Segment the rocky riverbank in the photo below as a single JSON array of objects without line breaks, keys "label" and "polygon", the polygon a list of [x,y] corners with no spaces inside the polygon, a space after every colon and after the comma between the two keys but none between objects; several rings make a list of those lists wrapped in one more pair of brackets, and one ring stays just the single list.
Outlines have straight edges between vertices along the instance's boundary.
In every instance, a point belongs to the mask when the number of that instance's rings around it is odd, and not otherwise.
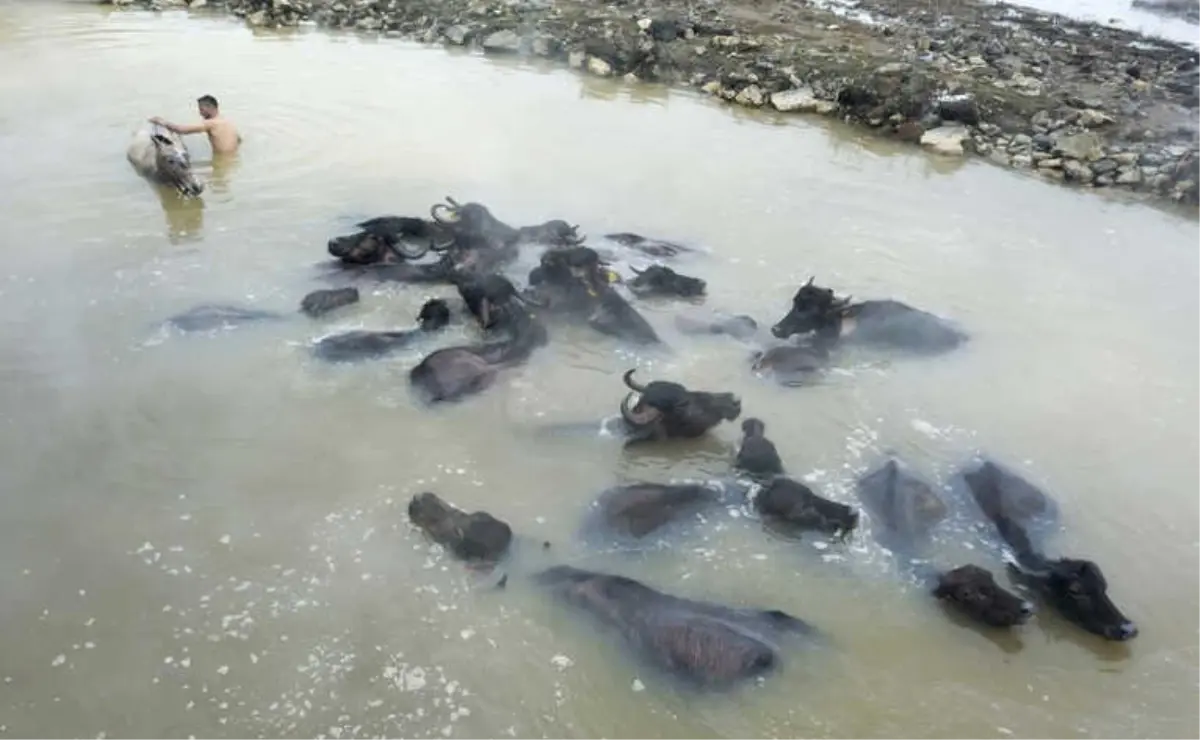
[{"label": "rocky riverbank", "polygon": [[1047,179],[1090,188],[1117,188],[1197,206],[1198,202],[1198,111],[1200,107],[1200,56],[1194,48],[1016,6],[957,0],[915,4],[907,0],[748,0],[726,3],[675,0],[619,0],[604,4],[565,0],[106,0],[115,4],[161,9],[184,6],[225,8],[255,26],[292,26],[307,23],[481,49],[484,53],[529,55],[557,59],[587,73],[693,87],[737,105],[841,117],[949,157],[973,155]]}]

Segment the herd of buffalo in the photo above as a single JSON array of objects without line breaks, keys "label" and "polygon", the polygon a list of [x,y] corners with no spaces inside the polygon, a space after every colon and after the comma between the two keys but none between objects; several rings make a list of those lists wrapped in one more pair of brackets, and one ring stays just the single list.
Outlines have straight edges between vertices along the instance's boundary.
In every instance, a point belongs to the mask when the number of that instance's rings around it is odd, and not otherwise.
[{"label": "herd of buffalo", "polygon": [[[361,222],[355,232],[327,242],[340,276],[412,283],[440,283],[456,287],[467,319],[481,334],[477,342],[432,349],[408,373],[413,389],[425,403],[453,402],[487,390],[503,372],[520,366],[549,342],[554,325],[571,322],[620,340],[645,345],[662,344],[658,334],[627,298],[695,299],[705,293],[706,283],[659,263],[622,277],[614,267],[624,253],[668,262],[692,250],[680,244],[629,234],[605,235],[606,250],[586,246],[578,228],[560,220],[515,229],[499,220],[484,205],[447,200],[432,207],[429,218],[385,216]],[[725,686],[766,673],[780,662],[782,636],[815,632],[813,627],[783,611],[734,608],[672,596],[629,578],[560,565],[539,572],[533,580],[610,627],[638,654],[660,668],[702,686]],[[609,538],[642,541],[671,524],[718,506],[747,505],[770,527],[789,534],[846,538],[860,526],[857,508],[825,498],[787,473],[762,419],[742,419],[743,438],[731,468],[731,485],[632,483],[604,491],[592,507],[591,528]],[[1012,579],[1070,623],[1110,641],[1133,639],[1139,630],[1109,598],[1105,576],[1092,560],[1046,555],[1041,536],[1057,528],[1057,505],[1040,489],[990,460],[967,463],[955,478],[975,532],[1003,556]],[[788,385],[801,385],[833,364],[839,348],[852,344],[927,356],[950,351],[967,341],[967,334],[939,317],[893,300],[852,301],[810,280],[798,288],[787,311],[748,359],[753,369]],[[876,538],[943,604],[986,629],[1011,629],[1032,619],[1035,605],[1001,586],[989,570],[974,564],[936,568],[924,556],[935,530],[950,515],[951,505],[932,486],[892,456],[857,481],[857,494]],[[742,415],[741,399],[730,393],[696,390],[668,380],[639,381],[631,369],[622,376],[627,393],[612,421],[630,446],[699,436]],[[413,523],[454,555],[473,564],[495,565],[508,556],[514,535],[509,526],[486,512],[464,512],[431,492],[413,497],[407,510]],[[323,361],[346,362],[377,358],[429,340],[455,319],[449,302],[437,297],[423,304],[413,329],[341,332],[313,342],[312,352]],[[675,317],[680,332],[754,339],[761,333],[752,317],[714,314],[709,318]],[[195,329],[279,315],[227,306],[204,306],[170,320],[178,328]],[[319,290],[303,298],[301,311],[314,317],[359,300],[357,287]],[[506,275],[524,249],[541,255],[521,290]]]}]

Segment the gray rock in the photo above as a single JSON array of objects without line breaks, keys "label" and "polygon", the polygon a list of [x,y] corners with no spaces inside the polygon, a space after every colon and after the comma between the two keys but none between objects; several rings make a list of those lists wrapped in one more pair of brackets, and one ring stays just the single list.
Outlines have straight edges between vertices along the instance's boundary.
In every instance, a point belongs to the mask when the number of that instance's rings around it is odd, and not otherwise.
[{"label": "gray rock", "polygon": [[1047,152],[1051,151],[1054,145],[1054,141],[1052,137],[1046,134],[1037,134],[1032,137],[1033,146],[1040,151]]},{"label": "gray rock", "polygon": [[453,25],[446,29],[443,35],[448,42],[455,45],[463,45],[465,44],[469,34],[467,27],[460,25]]},{"label": "gray rock", "polygon": [[1017,154],[1012,157],[1011,162],[1013,167],[1021,169],[1028,169],[1032,168],[1032,158],[1027,154]]},{"label": "gray rock", "polygon": [[521,38],[513,30],[500,30],[490,34],[482,41],[482,47],[485,52],[496,53],[514,53],[520,50]]},{"label": "gray rock", "polygon": [[1117,170],[1118,166],[1117,162],[1115,160],[1108,158],[1097,160],[1092,164],[1091,169],[1097,176],[1109,174]]},{"label": "gray rock", "polygon": [[1124,185],[1131,185],[1141,182],[1141,173],[1135,168],[1121,168],[1115,182]]},{"label": "gray rock", "polygon": [[1102,176],[1095,177],[1094,183],[1096,186],[1105,187],[1113,185],[1113,178],[1107,175]]},{"label": "gray rock", "polygon": [[574,69],[582,69],[586,63],[587,55],[582,51],[571,51],[568,56],[568,66]]},{"label": "gray rock", "polygon": [[1154,167],[1162,165],[1166,159],[1160,152],[1144,152],[1140,158],[1140,163],[1147,166]]},{"label": "gray rock", "polygon": [[587,56],[586,68],[589,73],[597,76],[604,77],[612,76],[613,72],[612,66],[606,61],[596,56]]},{"label": "gray rock", "polygon": [[901,74],[910,70],[912,65],[904,62],[894,62],[885,64],[876,69],[876,73],[880,75],[890,75]]},{"label": "gray rock", "polygon": [[1136,164],[1139,157],[1137,153],[1133,152],[1119,152],[1121,153],[1112,154],[1111,159],[1115,161],[1120,165],[1125,166]]},{"label": "gray rock", "polygon": [[1064,162],[1063,171],[1068,180],[1084,183],[1090,183],[1094,178],[1093,172],[1088,166],[1076,160],[1071,159]]},{"label": "gray rock", "polygon": [[969,131],[965,126],[957,125],[940,127],[926,132],[921,136],[920,144],[933,152],[944,155],[960,156],[964,154],[963,142],[969,138]]},{"label": "gray rock", "polygon": [[1070,135],[1060,135],[1055,138],[1053,149],[1054,153],[1073,159],[1084,160],[1093,160],[1100,159],[1103,155],[1102,141],[1098,135],[1088,132]]},{"label": "gray rock", "polygon": [[1079,112],[1078,123],[1087,128],[1094,128],[1107,125],[1113,123],[1114,119],[1110,116],[1100,111],[1089,108]]},{"label": "gray rock", "polygon": [[815,97],[810,88],[798,88],[775,93],[770,96],[770,103],[777,111],[784,112],[817,113],[826,114],[836,109],[836,104],[830,101],[821,100]]},{"label": "gray rock", "polygon": [[1042,169],[1061,169],[1063,166],[1063,160],[1060,158],[1050,158],[1048,159],[1044,159],[1038,162],[1038,167]]}]

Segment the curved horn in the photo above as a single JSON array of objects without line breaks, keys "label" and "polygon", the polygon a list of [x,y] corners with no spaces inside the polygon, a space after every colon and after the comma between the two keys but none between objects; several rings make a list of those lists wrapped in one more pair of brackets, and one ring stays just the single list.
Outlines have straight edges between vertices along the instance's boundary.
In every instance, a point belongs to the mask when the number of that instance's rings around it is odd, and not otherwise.
[{"label": "curved horn", "polygon": [[410,246],[406,248],[406,243],[402,240],[398,240],[394,242],[388,242],[386,245],[389,250],[399,257],[412,260],[418,259],[428,253],[432,248],[432,242],[427,245]]},{"label": "curved horn", "polygon": [[[587,238],[586,235],[576,233],[574,236],[567,240],[568,243],[573,246],[578,246],[583,245]],[[572,228],[578,228],[577,226]]]},{"label": "curved horn", "polygon": [[636,369],[637,368],[632,368],[623,374],[623,380],[626,386],[637,393],[645,393],[645,386],[637,384],[633,381],[632,376]]},{"label": "curved horn", "polygon": [[811,276],[808,280],[804,285],[804,287],[810,286],[814,284],[815,278],[815,276]]},{"label": "curved horn", "polygon": [[531,296],[526,293],[517,293],[512,297],[522,304],[539,308],[546,308],[548,304],[546,301],[540,301]]},{"label": "curved horn", "polygon": [[489,328],[491,324],[492,313],[491,312],[491,301],[485,296],[480,302],[480,314],[478,318],[480,325],[485,329]]},{"label": "curved horn", "polygon": [[446,196],[445,199],[452,207],[457,208],[461,207],[460,203],[450,196]]},{"label": "curved horn", "polygon": [[632,426],[637,427],[642,427],[654,422],[661,416],[661,412],[653,407],[646,408],[641,412],[636,411],[631,405],[633,394],[631,393],[626,396],[621,403],[620,408],[623,419]]},{"label": "curved horn", "polygon": [[430,250],[437,252],[445,252],[453,246],[455,242],[455,238],[451,235],[443,242],[437,242],[431,239],[430,244]]},{"label": "curved horn", "polygon": [[454,222],[451,218],[438,215],[444,212],[453,215],[453,208],[444,204],[439,203],[433,205],[430,210],[430,214],[432,219],[439,224],[444,225]]},{"label": "curved horn", "polygon": [[630,269],[634,274],[639,276],[643,274],[644,274],[644,270],[640,270],[635,267],[631,265],[630,264]]}]

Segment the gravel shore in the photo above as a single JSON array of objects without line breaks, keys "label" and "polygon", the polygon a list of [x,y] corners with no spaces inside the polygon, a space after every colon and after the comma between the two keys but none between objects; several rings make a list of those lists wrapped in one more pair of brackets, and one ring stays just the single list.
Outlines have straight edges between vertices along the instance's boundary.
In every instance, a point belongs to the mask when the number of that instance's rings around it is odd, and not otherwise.
[{"label": "gravel shore", "polygon": [[1198,205],[1198,110],[1200,106],[1200,55],[1194,47],[1013,5],[965,0],[820,0],[743,0],[721,3],[674,0],[623,0],[602,4],[560,0],[106,0],[111,4],[150,8],[225,9],[262,28],[306,23],[477,49],[489,54],[523,54],[559,60],[586,73],[691,87],[743,107],[768,107],[786,113],[837,116],[948,157],[979,156],[996,164],[1079,187],[1121,189],[1194,207]]}]

